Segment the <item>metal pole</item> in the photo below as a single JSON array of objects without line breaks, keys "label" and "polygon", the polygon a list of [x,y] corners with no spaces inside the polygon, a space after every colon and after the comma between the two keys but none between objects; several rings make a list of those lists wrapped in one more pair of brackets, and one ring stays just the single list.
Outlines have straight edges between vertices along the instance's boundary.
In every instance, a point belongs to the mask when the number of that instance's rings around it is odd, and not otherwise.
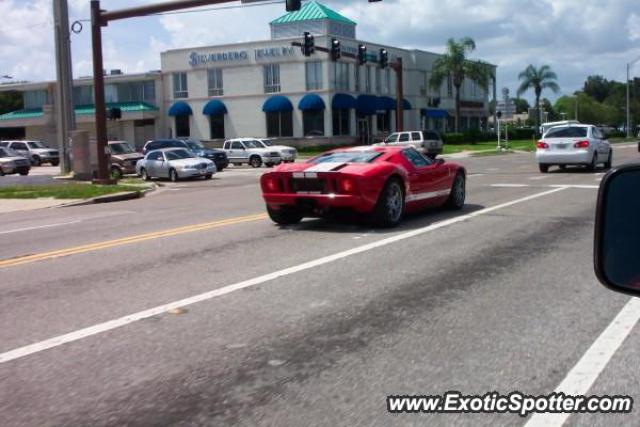
[{"label": "metal pole", "polygon": [[632,136],[631,130],[630,115],[630,63],[627,63],[626,66],[626,128],[627,138],[631,138]]},{"label": "metal pole", "polygon": [[73,103],[73,84],[69,27],[67,0],[54,0],[53,4],[54,22],[55,20],[54,30],[56,54],[56,65],[57,81],[55,97],[56,123],[58,145],[60,153],[60,169],[63,174],[70,172],[69,141],[70,131],[75,130],[76,124]]},{"label": "metal pole", "polygon": [[94,181],[95,183],[106,184],[113,183],[109,178],[108,161],[106,153],[107,141],[106,115],[103,62],[102,50],[101,29],[103,22],[101,18],[100,4],[100,0],[91,0],[92,39],[93,57],[94,91],[94,96],[96,127],[97,158],[98,166],[97,177]]},{"label": "metal pole", "polygon": [[396,81],[397,85],[396,90],[397,94],[396,95],[396,131],[400,132],[404,131],[404,113],[403,104],[404,100],[403,93],[403,60],[400,56],[392,67],[396,72],[397,76]]}]

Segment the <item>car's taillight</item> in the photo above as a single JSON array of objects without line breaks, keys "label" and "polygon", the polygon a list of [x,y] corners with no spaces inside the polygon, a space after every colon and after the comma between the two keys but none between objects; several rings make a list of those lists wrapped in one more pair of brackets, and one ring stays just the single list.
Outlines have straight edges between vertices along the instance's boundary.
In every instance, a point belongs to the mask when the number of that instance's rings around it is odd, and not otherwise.
[{"label": "car's taillight", "polygon": [[549,145],[545,142],[541,140],[536,144],[536,147],[539,149],[548,149],[549,147]]},{"label": "car's taillight", "polygon": [[338,181],[338,189],[340,193],[345,194],[350,194],[354,192],[356,187],[355,182],[352,178],[344,177]]},{"label": "car's taillight", "polygon": [[582,140],[584,141],[579,141],[574,144],[574,147],[583,149],[585,148],[589,148],[589,144],[590,145],[588,140]]},{"label": "car's taillight", "polygon": [[278,179],[274,177],[270,177],[268,176],[263,179],[263,190],[266,192],[270,193],[279,192],[280,190],[280,184]]}]

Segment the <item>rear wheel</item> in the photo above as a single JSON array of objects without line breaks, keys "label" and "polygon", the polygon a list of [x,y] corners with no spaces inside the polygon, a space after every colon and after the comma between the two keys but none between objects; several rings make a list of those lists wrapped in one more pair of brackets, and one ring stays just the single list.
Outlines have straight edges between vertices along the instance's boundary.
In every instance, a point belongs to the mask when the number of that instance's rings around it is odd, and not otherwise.
[{"label": "rear wheel", "polygon": [[542,173],[547,173],[549,169],[549,165],[545,164],[539,164],[539,171]]},{"label": "rear wheel", "polygon": [[29,172],[31,171],[27,170],[22,170],[24,171],[20,171],[19,174],[23,176],[25,176],[29,175]]},{"label": "rear wheel", "polygon": [[41,166],[42,163],[40,158],[38,156],[34,156],[32,162],[33,165],[36,166]]},{"label": "rear wheel", "polygon": [[559,165],[559,168],[562,170],[566,170],[566,167],[568,166],[564,165]]},{"label": "rear wheel", "polygon": [[253,156],[249,159],[249,163],[253,168],[257,168],[261,167],[262,163],[262,159],[258,156]]},{"label": "rear wheel", "polygon": [[0,168],[0,176],[4,176],[5,174],[1,167]]},{"label": "rear wheel", "polygon": [[455,178],[453,182],[449,198],[446,203],[446,207],[451,209],[458,210],[462,209],[464,207],[466,196],[466,181],[464,176],[460,173],[458,173]]},{"label": "rear wheel", "polygon": [[605,169],[611,169],[613,160],[613,151],[610,149],[608,160],[604,163]]},{"label": "rear wheel", "polygon": [[112,166],[110,172],[112,180],[113,179],[118,180],[122,179],[122,175],[123,176],[122,172],[118,167]]},{"label": "rear wheel", "polygon": [[592,172],[595,171],[598,163],[598,158],[597,153],[594,153],[591,163],[590,162],[587,166],[587,170]]},{"label": "rear wheel", "polygon": [[404,210],[404,190],[399,180],[392,178],[385,185],[381,193],[377,203],[374,209],[372,219],[375,226],[390,228],[397,226],[401,221]]},{"label": "rear wheel", "polygon": [[140,171],[140,176],[144,181],[148,181],[150,180],[150,176],[149,176],[147,171],[145,168],[141,168]]},{"label": "rear wheel", "polygon": [[212,179],[212,174],[206,174],[205,177],[206,180],[208,180]]},{"label": "rear wheel", "polygon": [[51,165],[55,167],[56,166],[58,166],[60,162],[58,161],[60,160],[53,160],[52,162],[51,160]]},{"label": "rear wheel", "polygon": [[302,214],[294,208],[287,208],[273,209],[267,205],[267,210],[268,214],[272,221],[278,224],[283,225],[291,225],[299,223],[303,218]]},{"label": "rear wheel", "polygon": [[172,169],[169,170],[169,177],[170,181],[175,182],[177,182],[179,178],[176,170],[172,168]]}]

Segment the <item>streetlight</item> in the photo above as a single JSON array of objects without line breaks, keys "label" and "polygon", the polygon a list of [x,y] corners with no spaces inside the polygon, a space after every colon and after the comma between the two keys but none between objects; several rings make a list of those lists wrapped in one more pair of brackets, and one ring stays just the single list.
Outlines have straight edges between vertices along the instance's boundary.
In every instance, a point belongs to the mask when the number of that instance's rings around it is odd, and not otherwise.
[{"label": "streetlight", "polygon": [[626,64],[626,76],[627,80],[626,101],[626,117],[627,139],[632,137],[631,131],[630,106],[630,69],[632,65],[639,61],[640,61],[640,56],[634,60]]}]

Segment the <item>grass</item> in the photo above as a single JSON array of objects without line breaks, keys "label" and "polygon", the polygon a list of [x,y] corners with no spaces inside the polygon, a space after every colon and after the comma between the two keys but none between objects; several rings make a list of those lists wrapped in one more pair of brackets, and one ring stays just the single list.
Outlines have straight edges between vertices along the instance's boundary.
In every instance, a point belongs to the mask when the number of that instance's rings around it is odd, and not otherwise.
[{"label": "grass", "polygon": [[[488,156],[490,153],[497,153],[496,146],[497,148],[497,141],[493,142],[481,142],[474,144],[445,144],[443,154],[453,154],[463,152],[465,151],[480,152],[486,151]],[[512,150],[532,152],[535,151],[535,142],[531,140],[516,140],[512,141],[509,141],[509,148]]]},{"label": "grass", "polygon": [[123,185],[111,185],[107,186],[88,184],[71,183],[63,185],[23,185],[0,188],[0,199],[27,199],[44,198],[67,199],[85,199],[122,192],[135,191],[140,191],[139,187]]}]

